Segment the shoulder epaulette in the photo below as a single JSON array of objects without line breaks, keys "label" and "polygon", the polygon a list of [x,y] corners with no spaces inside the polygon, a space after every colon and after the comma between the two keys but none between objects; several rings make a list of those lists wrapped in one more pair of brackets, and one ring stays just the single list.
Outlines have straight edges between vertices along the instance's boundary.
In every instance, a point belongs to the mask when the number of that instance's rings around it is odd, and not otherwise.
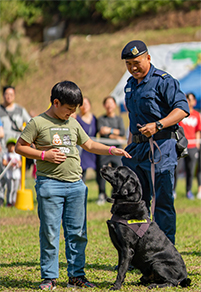
[{"label": "shoulder epaulette", "polygon": [[163,77],[161,78],[166,78],[170,76],[167,72],[157,69],[154,71],[154,74]]}]

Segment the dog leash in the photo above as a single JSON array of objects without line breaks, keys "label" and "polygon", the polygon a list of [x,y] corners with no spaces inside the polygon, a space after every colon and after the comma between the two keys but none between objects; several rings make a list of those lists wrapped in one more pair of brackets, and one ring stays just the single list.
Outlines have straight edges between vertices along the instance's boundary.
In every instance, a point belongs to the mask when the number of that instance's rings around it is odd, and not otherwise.
[{"label": "dog leash", "polygon": [[[156,142],[153,138],[153,135],[148,138],[149,140],[150,147],[149,154],[149,160],[151,163],[151,175],[153,191],[151,207],[151,211],[152,221],[156,221],[154,219],[155,206],[156,202],[155,185],[155,164],[157,164],[161,161],[161,157],[162,157],[160,148]],[[155,162],[154,159],[154,144],[158,150],[159,150],[160,155],[160,157],[159,161]],[[144,125],[137,124],[137,128],[139,129],[143,127]]]}]

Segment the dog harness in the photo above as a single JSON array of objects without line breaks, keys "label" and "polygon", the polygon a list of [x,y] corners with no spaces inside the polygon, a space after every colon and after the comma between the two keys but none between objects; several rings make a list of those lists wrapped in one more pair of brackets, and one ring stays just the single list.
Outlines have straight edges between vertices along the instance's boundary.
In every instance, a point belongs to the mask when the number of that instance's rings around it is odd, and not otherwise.
[{"label": "dog harness", "polygon": [[112,214],[111,220],[117,222],[121,223],[125,225],[131,229],[141,238],[142,238],[149,227],[149,226],[151,222],[150,218],[147,218],[142,220],[132,219],[126,220],[119,216],[114,214],[113,216]]}]

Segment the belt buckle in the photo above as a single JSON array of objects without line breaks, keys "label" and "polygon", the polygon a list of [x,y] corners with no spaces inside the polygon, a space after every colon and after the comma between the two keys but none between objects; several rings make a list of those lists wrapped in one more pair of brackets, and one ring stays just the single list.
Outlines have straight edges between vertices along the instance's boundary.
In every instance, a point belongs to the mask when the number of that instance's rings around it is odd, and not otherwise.
[{"label": "belt buckle", "polygon": [[140,142],[140,137],[141,136],[137,135],[135,137],[135,143],[139,144]]}]

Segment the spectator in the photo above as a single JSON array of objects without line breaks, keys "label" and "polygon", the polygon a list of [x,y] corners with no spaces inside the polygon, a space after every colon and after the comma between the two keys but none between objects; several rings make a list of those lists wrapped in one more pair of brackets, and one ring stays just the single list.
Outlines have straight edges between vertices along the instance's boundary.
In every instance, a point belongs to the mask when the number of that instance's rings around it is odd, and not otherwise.
[{"label": "spectator", "polygon": [[16,139],[11,138],[7,141],[6,145],[7,149],[7,153],[3,153],[3,164],[6,168],[10,162],[10,166],[7,170],[5,175],[6,175],[7,195],[7,207],[10,207],[15,205],[17,194],[17,192],[21,176],[21,170],[20,172],[21,162],[21,158],[19,154],[15,153],[15,149]]},{"label": "spectator", "polygon": [[[93,288],[95,285],[89,282],[85,276],[84,268],[85,264],[85,250],[87,243],[87,225],[86,218],[87,188],[81,178],[82,172],[78,150],[76,146],[80,145],[84,150],[101,155],[116,155],[130,157],[125,151],[112,146],[110,147],[96,142],[90,139],[76,119],[69,116],[76,111],[77,106],[82,105],[83,101],[81,90],[75,83],[68,81],[63,81],[54,85],[51,92],[51,107],[44,113],[32,119],[23,131],[16,145],[16,152],[26,157],[37,159],[37,175],[36,188],[38,204],[38,213],[40,221],[40,244],[41,254],[40,259],[42,283],[39,286],[41,290],[52,290],[56,288],[56,279],[59,275],[59,265],[58,261],[59,251],[59,241],[61,220],[64,231],[66,254],[68,264],[67,268],[69,279],[68,287],[81,288]],[[36,148],[30,147],[33,142]]]},{"label": "spectator", "polygon": [[15,88],[12,86],[7,86],[3,88],[3,104],[1,104],[0,109],[0,115],[4,130],[4,138],[2,142],[3,151],[6,150],[6,141],[10,138],[18,138],[23,128],[23,122],[28,123],[29,119],[30,121],[30,116],[25,109],[16,103],[15,102]]},{"label": "spectator", "polygon": [[[4,169],[2,163],[2,154],[3,154],[2,150],[1,141],[4,136],[3,124],[2,123],[0,118],[0,174],[2,173]],[[3,206],[4,201],[5,185],[6,181],[4,175],[0,180],[0,207]]]},{"label": "spectator", "polygon": [[[116,147],[120,148],[121,144],[121,141],[124,140],[125,130],[123,121],[121,117],[116,115],[115,113],[116,107],[116,103],[115,99],[111,96],[107,96],[103,101],[103,105],[105,109],[106,113],[102,116],[98,118],[98,122],[97,123],[98,127],[98,131],[100,135],[100,137],[110,139],[115,139],[117,140]],[[105,165],[111,164],[113,168],[114,167],[117,167],[122,164],[121,161],[120,157],[103,155],[97,157],[97,176],[99,188],[99,195],[97,203],[99,205],[103,205],[105,202],[107,197],[105,187],[105,181],[100,175],[100,170],[104,164]],[[112,145],[109,143],[105,145]]]},{"label": "spectator", "polygon": [[126,67],[132,76],[128,79],[125,88],[125,95],[126,107],[129,113],[130,129],[127,150],[133,159],[122,159],[123,164],[131,168],[138,176],[142,186],[143,192],[143,200],[145,201],[148,211],[150,211],[150,204],[153,193],[153,184],[150,159],[149,155],[150,151],[149,139],[152,135],[160,148],[161,153],[156,150],[154,154],[155,167],[155,174],[154,178],[155,184],[155,204],[154,217],[156,222],[173,244],[175,243],[176,221],[176,215],[174,207],[173,189],[174,181],[174,171],[177,164],[176,139],[175,132],[177,126],[176,124],[189,114],[189,107],[185,95],[180,89],[179,82],[173,78],[167,73],[154,67],[151,63],[151,57],[144,42],[139,40],[135,40],[128,43],[122,50],[121,58],[125,60]]},{"label": "spectator", "polygon": [[[80,113],[81,114],[77,115],[77,120],[88,135],[90,137],[95,137],[97,132],[97,120],[95,116],[91,113],[91,105],[90,101],[87,97],[83,97],[83,104],[80,108]],[[92,168],[92,169],[96,170],[96,154],[88,152],[80,147],[80,153],[82,172],[82,178],[85,183],[86,179],[86,173],[88,168]]]},{"label": "spectator", "polygon": [[190,111],[190,115],[179,122],[179,125],[183,127],[185,135],[188,141],[188,156],[184,157],[184,161],[186,176],[186,197],[191,200],[193,200],[194,196],[192,192],[192,188],[193,178],[195,171],[195,166],[198,159],[198,153],[200,146],[199,139],[200,141],[201,121],[200,115],[194,108],[196,105],[196,98],[194,94],[190,93],[186,94],[186,95]]},{"label": "spectator", "polygon": [[[18,138],[23,127],[23,122],[27,123],[30,119],[30,117],[26,110],[22,107],[15,103],[15,87],[11,86],[5,86],[3,89],[3,102],[0,106],[0,116],[3,126],[4,132],[4,136],[2,140],[1,141],[2,153],[6,152],[7,151],[6,146],[6,141],[11,138],[15,138],[16,139]],[[0,192],[0,198],[4,199],[5,188],[5,184],[1,181]],[[5,166],[1,165],[0,168],[1,169],[5,168],[3,167]],[[2,161],[0,161],[0,165],[1,163],[2,165]],[[3,180],[5,179],[4,177]]]}]

